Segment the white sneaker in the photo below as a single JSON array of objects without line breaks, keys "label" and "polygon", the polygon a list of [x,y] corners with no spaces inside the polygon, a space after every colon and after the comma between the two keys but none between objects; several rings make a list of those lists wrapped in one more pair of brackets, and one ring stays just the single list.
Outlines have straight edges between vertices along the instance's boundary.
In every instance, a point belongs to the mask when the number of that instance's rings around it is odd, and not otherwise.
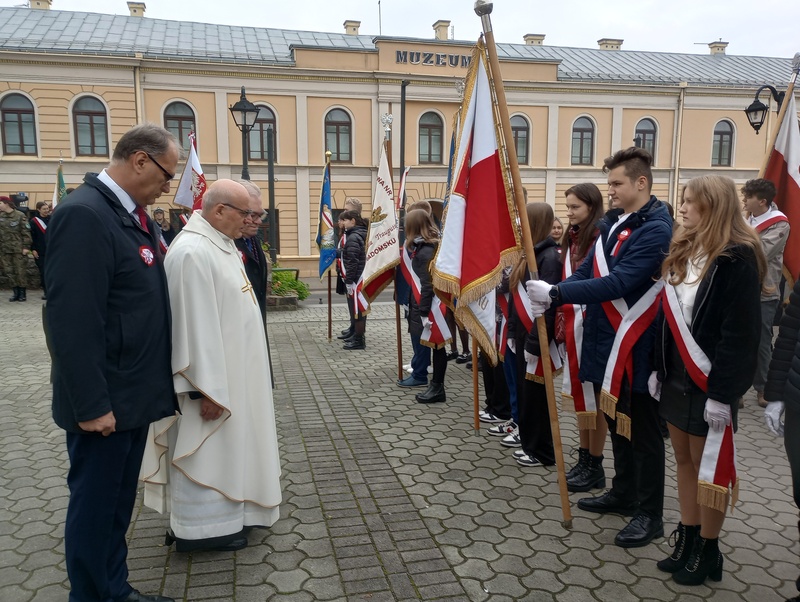
[{"label": "white sneaker", "polygon": [[513,432],[508,435],[501,440],[501,445],[508,447],[521,447],[521,441],[519,435],[519,431],[516,427]]},{"label": "white sneaker", "polygon": [[479,421],[481,422],[494,424],[499,423],[506,422],[501,418],[499,418],[491,413],[484,410],[479,411]]},{"label": "white sneaker", "polygon": [[408,364],[403,365],[403,370],[405,370],[407,372],[411,372],[413,371],[410,363]]},{"label": "white sneaker", "polygon": [[541,462],[536,458],[526,454],[524,454],[516,458],[516,462],[521,466],[529,467],[533,467],[542,466]]},{"label": "white sneaker", "polygon": [[522,457],[527,455],[526,454],[522,449],[517,449],[512,453],[512,457],[516,460],[517,460]]},{"label": "white sneaker", "polygon": [[512,420],[508,420],[487,429],[487,433],[494,436],[500,436],[504,437],[514,432],[517,428],[516,423]]},{"label": "white sneaker", "polygon": [[433,372],[433,368],[432,366],[428,366],[427,370],[428,374],[432,374]]}]

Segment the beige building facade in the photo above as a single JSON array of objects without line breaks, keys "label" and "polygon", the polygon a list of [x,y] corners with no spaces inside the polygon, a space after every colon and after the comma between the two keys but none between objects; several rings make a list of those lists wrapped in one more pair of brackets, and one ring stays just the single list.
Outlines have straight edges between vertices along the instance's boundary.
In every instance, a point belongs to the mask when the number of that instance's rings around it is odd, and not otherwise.
[{"label": "beige building facade", "polygon": [[[59,159],[68,188],[79,185],[85,173],[103,169],[118,138],[137,122],[149,121],[165,125],[185,140],[190,129],[196,132],[198,154],[208,181],[241,175],[242,139],[229,110],[245,85],[248,100],[263,108],[249,140],[250,178],[262,188],[265,207],[267,203],[266,127],[275,127],[275,192],[278,215],[279,261],[309,276],[316,272],[315,233],[326,148],[333,152],[332,183],[334,208],[342,208],[347,197],[359,197],[368,209],[383,131],[380,117],[387,113],[393,115],[392,152],[396,180],[400,173],[401,83],[406,80],[404,165],[412,167],[406,189],[408,201],[443,198],[446,190],[448,151],[460,98],[458,83],[464,79],[472,55],[472,43],[446,40],[447,21],[436,22],[432,39],[383,38],[360,35],[358,21],[346,21],[344,34],[320,34],[219,26],[220,40],[211,40],[203,25],[147,19],[143,3],[128,3],[132,14],[124,17],[52,10],[49,2],[38,2],[38,7],[0,9],[0,105],[3,139],[0,148],[0,194],[26,192],[32,208],[38,200],[51,200]],[[531,199],[547,201],[563,216],[563,191],[581,181],[603,184],[602,161],[615,150],[638,143],[654,152],[655,195],[675,205],[683,182],[701,173],[721,172],[740,182],[755,176],[764,156],[775,111],[757,136],[743,112],[761,83],[785,88],[791,69],[791,60],[730,56],[723,51],[705,55],[672,55],[621,50],[622,40],[601,39],[598,49],[551,48],[542,43],[544,36],[530,35],[523,44],[501,44],[499,49],[522,178]],[[190,26],[202,49],[186,48],[176,33]],[[159,205],[175,210],[170,197],[161,197]],[[90,23],[97,42],[81,34]],[[60,28],[60,37],[47,36],[55,28]]]}]

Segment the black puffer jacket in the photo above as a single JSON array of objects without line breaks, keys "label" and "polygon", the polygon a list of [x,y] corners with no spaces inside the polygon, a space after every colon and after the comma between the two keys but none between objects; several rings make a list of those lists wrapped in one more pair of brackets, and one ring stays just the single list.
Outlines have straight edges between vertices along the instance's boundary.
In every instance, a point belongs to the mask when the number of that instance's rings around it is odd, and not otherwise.
[{"label": "black puffer jacket", "polygon": [[346,273],[345,284],[353,284],[357,283],[361,276],[364,269],[366,260],[365,245],[365,241],[367,233],[367,228],[356,224],[353,228],[346,230],[346,241],[342,251],[342,260]]},{"label": "black puffer jacket", "polygon": [[795,284],[781,320],[779,334],[775,344],[764,393],[766,401],[783,401],[800,406],[800,279]]},{"label": "black puffer jacket", "polygon": [[[751,386],[756,367],[758,346],[760,339],[760,297],[761,287],[755,255],[751,247],[738,245],[728,250],[728,255],[717,258],[698,287],[690,333],[711,362],[711,369],[709,373],[707,398],[731,405],[736,402]],[[671,355],[670,346],[676,344],[662,314],[660,312],[656,356],[656,368],[659,380],[663,382],[666,377],[666,359]],[[685,392],[702,393],[683,369]]]},{"label": "black puffer jacket", "polygon": [[436,252],[437,244],[425,242],[422,238],[417,238],[409,249],[412,260],[412,268],[420,281],[420,301],[418,305],[412,292],[409,293],[409,300],[408,329],[409,333],[418,336],[423,332],[422,317],[428,317],[430,312],[434,296],[434,292],[429,269]]}]

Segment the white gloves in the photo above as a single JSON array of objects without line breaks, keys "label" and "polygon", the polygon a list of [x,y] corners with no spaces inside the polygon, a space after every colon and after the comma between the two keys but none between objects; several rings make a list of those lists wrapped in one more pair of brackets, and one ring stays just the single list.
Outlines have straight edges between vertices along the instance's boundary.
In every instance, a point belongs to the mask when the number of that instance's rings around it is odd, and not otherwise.
[{"label": "white gloves", "polygon": [[648,379],[648,390],[650,394],[655,400],[660,401],[662,385],[662,383],[658,380],[656,371],[653,371]]},{"label": "white gloves", "polygon": [[785,408],[784,402],[780,401],[767,402],[768,403],[764,411],[764,418],[767,427],[772,434],[776,436],[784,436],[784,424],[782,420]]},{"label": "white gloves", "polygon": [[431,321],[429,317],[424,317],[424,315],[421,319],[423,329],[425,329],[431,326]]},{"label": "white gloves", "polygon": [[538,357],[532,354],[526,350],[524,353],[524,357],[526,361],[526,363],[530,364],[531,363]]},{"label": "white gloves", "polygon": [[538,280],[530,280],[526,282],[526,288],[531,304],[534,317],[540,317],[549,308],[552,302],[549,293],[553,286],[546,282]]},{"label": "white gloves", "polygon": [[346,284],[346,288],[348,296],[353,296],[354,293],[356,288],[356,284],[354,283],[352,284]]},{"label": "white gloves", "polygon": [[717,432],[723,431],[727,425],[731,424],[732,417],[731,408],[729,405],[711,399],[707,399],[705,405],[704,418],[711,429]]}]

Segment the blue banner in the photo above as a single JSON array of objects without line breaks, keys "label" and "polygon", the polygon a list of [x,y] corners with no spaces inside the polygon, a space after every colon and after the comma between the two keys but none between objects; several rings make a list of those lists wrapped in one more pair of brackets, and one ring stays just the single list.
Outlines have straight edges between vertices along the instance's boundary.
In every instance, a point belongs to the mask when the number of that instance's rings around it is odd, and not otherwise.
[{"label": "blue banner", "polygon": [[320,253],[319,274],[321,280],[325,274],[332,266],[336,258],[336,247],[334,236],[331,195],[330,170],[330,166],[326,165],[323,176],[323,181],[320,200],[319,220],[316,241]]}]

